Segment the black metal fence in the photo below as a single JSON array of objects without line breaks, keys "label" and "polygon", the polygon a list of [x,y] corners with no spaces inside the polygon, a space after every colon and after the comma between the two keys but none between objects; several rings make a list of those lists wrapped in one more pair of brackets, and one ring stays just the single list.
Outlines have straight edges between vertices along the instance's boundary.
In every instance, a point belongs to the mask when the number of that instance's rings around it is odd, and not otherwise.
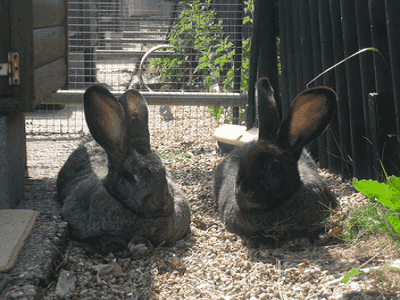
[{"label": "black metal fence", "polygon": [[[263,2],[271,9],[275,8],[276,36],[280,37],[279,52],[281,63],[281,75],[277,75],[273,82],[279,82],[279,88],[274,86],[276,97],[280,98],[284,110],[289,106],[292,99],[300,92],[306,88],[306,84],[320,73],[361,49],[372,47],[378,49],[383,56],[374,51],[367,51],[346,61],[317,79],[310,86],[325,85],[334,89],[339,97],[337,111],[329,128],[317,141],[311,144],[309,148],[314,157],[318,157],[321,166],[342,174],[344,178],[355,177],[359,178],[382,179],[381,160],[388,175],[400,175],[399,143],[400,131],[400,17],[400,1],[384,0],[272,0]],[[274,41],[267,46],[272,49],[277,46]]]}]

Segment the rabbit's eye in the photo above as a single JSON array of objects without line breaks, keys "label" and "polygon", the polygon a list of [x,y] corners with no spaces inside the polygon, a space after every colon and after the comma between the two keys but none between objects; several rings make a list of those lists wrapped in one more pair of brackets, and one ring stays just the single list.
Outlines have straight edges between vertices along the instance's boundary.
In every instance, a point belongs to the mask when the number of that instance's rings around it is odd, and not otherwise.
[{"label": "rabbit's eye", "polygon": [[136,181],[134,182],[138,183],[140,179],[138,175],[136,174],[134,174],[130,172],[124,172],[124,177],[128,179],[130,181]]},{"label": "rabbit's eye", "polygon": [[255,191],[253,190],[249,190],[245,193],[243,193],[244,195],[245,196],[249,198],[252,198],[255,193]]},{"label": "rabbit's eye", "polygon": [[133,177],[136,182],[139,182],[140,180],[138,175],[134,174]]},{"label": "rabbit's eye", "polygon": [[235,188],[235,192],[237,193],[241,193],[246,197],[252,197],[254,195],[255,191],[253,189],[249,188],[248,189],[244,188],[243,189],[243,184],[244,183],[240,182],[236,184]]}]

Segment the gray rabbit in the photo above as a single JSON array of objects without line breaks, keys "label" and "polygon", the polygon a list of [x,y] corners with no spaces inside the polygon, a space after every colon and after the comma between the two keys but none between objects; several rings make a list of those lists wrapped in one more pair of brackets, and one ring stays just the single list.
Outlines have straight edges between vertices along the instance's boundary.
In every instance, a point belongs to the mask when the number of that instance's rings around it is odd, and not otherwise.
[{"label": "gray rabbit", "polygon": [[323,133],[333,116],[336,105],[336,95],[334,91],[326,87],[317,87],[302,92],[294,100],[281,121],[277,110],[272,88],[267,78],[260,78],[256,85],[256,89],[259,111],[259,136],[258,141],[250,142],[234,149],[217,168],[214,175],[213,192],[218,204],[218,209],[228,230],[246,237],[258,236],[265,242],[280,245],[286,240],[294,238],[307,238],[311,241],[316,241],[326,228],[320,223],[329,216],[329,209],[336,207],[337,203],[332,194],[318,174],[316,164],[308,153],[302,148]]},{"label": "gray rabbit", "polygon": [[87,123],[93,139],[87,140],[72,153],[60,171],[57,180],[58,200],[62,203],[61,215],[69,224],[70,234],[79,240],[98,241],[101,237],[107,244],[112,236],[124,244],[135,236],[146,239],[156,246],[162,243],[170,244],[181,238],[190,231],[190,211],[189,204],[182,192],[170,178],[160,158],[151,150],[148,126],[148,104],[139,92],[132,90],[127,91],[117,100],[105,87],[94,85],[86,90],[84,97],[84,109]]}]

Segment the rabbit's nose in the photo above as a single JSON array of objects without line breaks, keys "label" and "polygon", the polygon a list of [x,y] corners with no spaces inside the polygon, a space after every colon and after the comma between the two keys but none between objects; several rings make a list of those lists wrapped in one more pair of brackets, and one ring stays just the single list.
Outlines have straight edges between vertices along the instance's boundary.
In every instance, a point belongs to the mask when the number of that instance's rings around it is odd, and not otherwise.
[{"label": "rabbit's nose", "polygon": [[143,201],[142,209],[145,215],[148,217],[169,216],[172,213],[174,208],[174,204],[173,195],[169,192],[169,187],[166,180],[164,181],[160,181],[155,185],[153,186],[153,190],[151,194],[146,197],[145,201]]}]

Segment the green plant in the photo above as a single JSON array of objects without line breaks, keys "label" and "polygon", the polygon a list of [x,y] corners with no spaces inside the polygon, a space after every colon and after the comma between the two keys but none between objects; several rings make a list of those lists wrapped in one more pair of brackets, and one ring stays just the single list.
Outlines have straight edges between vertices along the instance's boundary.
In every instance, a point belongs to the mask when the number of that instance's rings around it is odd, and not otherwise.
[{"label": "green plant", "polygon": [[[356,269],[357,268],[352,268],[350,272],[345,272],[345,277],[340,281],[344,283],[345,283],[349,281],[350,278],[356,276],[360,274],[364,274],[366,272]],[[395,267],[381,267],[377,270],[387,269],[390,270],[394,270],[400,272],[400,269]],[[373,269],[371,269],[367,272],[370,273],[376,271]],[[383,278],[381,275],[381,278],[380,278],[383,284]]]},{"label": "green plant", "polygon": [[[182,84],[190,79],[192,82],[201,81],[205,88],[211,92],[217,92],[212,84],[218,84],[220,92],[227,92],[232,90],[234,86],[234,79],[233,58],[235,52],[228,36],[224,38],[221,28],[223,24],[222,19],[215,23],[216,13],[209,9],[212,0],[197,0],[189,2],[182,1],[181,4],[186,4],[186,8],[180,13],[179,22],[176,23],[168,36],[171,44],[176,47],[177,56],[173,58],[155,58],[150,61],[149,68],[153,66],[157,70],[160,75],[158,81],[173,82]],[[243,41],[241,76],[241,90],[247,92],[250,60],[249,56],[251,40],[249,38]],[[218,121],[220,117],[225,111],[227,116],[232,112],[220,106],[210,106],[208,112]],[[253,0],[244,1],[247,11],[253,11]],[[251,17],[244,17],[243,25],[251,21]],[[243,114],[244,110],[241,108],[239,112],[240,118]],[[232,118],[226,118],[225,122],[229,122]],[[188,76],[187,72],[192,72]]]},{"label": "green plant", "polygon": [[175,51],[180,55],[174,58],[156,58],[151,61],[149,67],[155,66],[161,76],[158,80],[163,81],[178,81],[182,82],[187,81],[186,75],[183,70],[184,68],[192,72],[191,76],[191,80],[205,79],[205,84],[208,89],[213,79],[218,79],[221,71],[221,66],[224,66],[231,54],[227,55],[226,51],[232,46],[226,39],[222,41],[222,19],[215,23],[216,13],[209,9],[212,0],[197,0],[189,2],[181,2],[181,4],[186,4],[186,8],[180,13],[179,22],[174,25],[168,37],[170,40],[170,44],[176,47]]},{"label": "green plant", "polygon": [[362,236],[366,238],[370,236],[375,235],[378,231],[379,226],[384,222],[381,216],[376,213],[376,207],[371,203],[363,207],[358,209],[355,208],[351,209],[350,216],[347,224],[343,224],[343,232],[340,237],[346,242],[348,242],[354,239]]},{"label": "green plant", "polygon": [[372,180],[364,180],[358,181],[357,179],[353,179],[353,184],[356,189],[360,192],[367,196],[371,202],[377,201],[390,211],[386,214],[387,224],[379,227],[380,231],[384,231],[388,230],[392,232],[390,234],[397,233],[397,239],[399,239],[400,231],[400,222],[399,218],[400,214],[400,178],[393,176],[388,177],[386,174],[386,182],[382,183]]},{"label": "green plant", "polygon": [[[351,215],[349,222],[349,226],[347,226],[348,237],[353,236],[357,233],[355,229],[364,230],[367,236],[375,233],[379,230],[387,232],[392,239],[397,242],[397,250],[400,246],[400,222],[399,218],[400,214],[400,178],[393,176],[388,177],[385,171],[386,182],[382,183],[372,180],[362,180],[358,181],[355,177],[353,180],[353,185],[358,191],[367,196],[370,202],[365,208]],[[364,272],[352,267],[351,272],[346,272],[342,282],[348,282],[351,277],[364,273]],[[400,268],[390,267],[382,267],[377,270],[384,269],[389,269],[397,271],[400,271]],[[369,273],[375,271],[371,269]]]},{"label": "green plant", "polygon": [[[218,92],[214,85],[218,85],[219,92],[228,92],[233,90],[234,86],[234,70],[233,59],[235,52],[233,45],[229,40],[229,36],[224,37],[221,28],[223,21],[219,19],[215,24],[216,13],[209,9],[212,0],[196,0],[192,1],[182,1],[181,4],[186,4],[185,9],[180,13],[179,20],[173,27],[168,37],[171,45],[175,46],[177,55],[175,58],[154,58],[150,61],[149,68],[153,66],[157,70],[160,75],[157,80],[165,82],[175,83],[181,85],[200,81],[209,92]],[[241,73],[240,90],[247,93],[250,67],[250,55],[251,37],[242,41]],[[225,114],[225,123],[232,122],[232,108],[228,108],[217,106],[209,106],[208,112],[212,115],[217,124],[222,114]],[[252,12],[254,0],[244,1],[246,12]],[[281,74],[281,63],[279,53],[280,40],[277,36],[277,43],[278,54],[277,61],[279,74]],[[242,24],[246,24],[253,21],[249,16],[244,16]],[[242,106],[239,110],[239,119],[241,119],[244,113]]]},{"label": "green plant", "polygon": [[164,159],[168,161],[166,162],[171,162],[172,160],[179,161],[183,161],[183,158],[191,158],[191,155],[187,153],[182,153],[181,156],[182,158],[177,157],[178,153],[176,152],[175,152],[171,155],[162,154],[158,152],[157,153],[157,154],[159,157]]},{"label": "green plant", "polygon": [[224,113],[224,107],[218,106],[209,106],[207,112],[211,114],[210,115],[214,116],[216,124],[217,123],[219,122],[220,115]]}]

